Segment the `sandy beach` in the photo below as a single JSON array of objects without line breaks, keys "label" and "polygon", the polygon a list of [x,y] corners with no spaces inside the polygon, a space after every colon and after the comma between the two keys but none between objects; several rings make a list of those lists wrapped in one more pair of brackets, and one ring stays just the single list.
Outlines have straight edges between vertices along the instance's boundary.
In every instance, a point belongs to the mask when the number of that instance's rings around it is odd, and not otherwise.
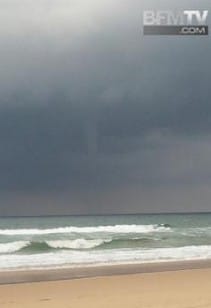
[{"label": "sandy beach", "polygon": [[[2,284],[0,287],[0,307],[9,308],[32,308],[37,307],[44,308],[77,308],[88,307],[92,308],[115,307],[130,308],[128,307],[145,308],[200,308],[211,307],[211,268],[189,269],[183,269],[180,263],[180,271],[175,267],[172,271],[167,268],[163,268],[164,271],[159,272],[155,265],[152,273],[126,274],[109,276],[75,279],[51,281],[29,282],[22,283]],[[4,273],[4,279],[9,273]]]}]

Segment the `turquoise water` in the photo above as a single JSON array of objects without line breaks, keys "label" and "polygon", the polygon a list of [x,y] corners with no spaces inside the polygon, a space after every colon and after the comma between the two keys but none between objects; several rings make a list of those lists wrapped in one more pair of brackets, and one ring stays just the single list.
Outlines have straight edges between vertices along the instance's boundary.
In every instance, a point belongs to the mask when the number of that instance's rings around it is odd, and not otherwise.
[{"label": "turquoise water", "polygon": [[102,216],[76,216],[52,217],[0,218],[0,269],[32,268],[76,266],[87,266],[95,264],[109,264],[142,262],[156,262],[178,260],[211,259],[211,214],[161,214],[159,215],[124,215]]}]

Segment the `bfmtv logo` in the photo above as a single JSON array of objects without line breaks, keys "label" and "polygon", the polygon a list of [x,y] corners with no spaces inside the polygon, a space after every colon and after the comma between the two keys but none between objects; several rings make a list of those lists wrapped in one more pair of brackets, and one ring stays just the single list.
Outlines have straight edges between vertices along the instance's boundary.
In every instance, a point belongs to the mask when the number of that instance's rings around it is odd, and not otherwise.
[{"label": "bfmtv logo", "polygon": [[169,11],[169,10],[164,11],[159,10],[157,11],[153,10],[144,11],[143,17],[144,27],[144,34],[155,35],[163,34],[170,35],[208,35],[208,26],[207,24],[208,10],[186,10],[178,12]]}]

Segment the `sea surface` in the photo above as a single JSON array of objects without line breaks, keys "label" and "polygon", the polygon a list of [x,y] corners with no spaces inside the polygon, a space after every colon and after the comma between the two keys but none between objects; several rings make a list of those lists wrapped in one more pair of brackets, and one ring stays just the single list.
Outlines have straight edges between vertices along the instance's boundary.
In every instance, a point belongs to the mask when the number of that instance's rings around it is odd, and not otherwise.
[{"label": "sea surface", "polygon": [[157,215],[124,215],[102,216],[80,216],[48,217],[0,218],[0,270],[17,269],[30,269],[72,267],[112,264],[160,262],[186,260],[200,260],[211,259],[211,214],[161,214]]}]

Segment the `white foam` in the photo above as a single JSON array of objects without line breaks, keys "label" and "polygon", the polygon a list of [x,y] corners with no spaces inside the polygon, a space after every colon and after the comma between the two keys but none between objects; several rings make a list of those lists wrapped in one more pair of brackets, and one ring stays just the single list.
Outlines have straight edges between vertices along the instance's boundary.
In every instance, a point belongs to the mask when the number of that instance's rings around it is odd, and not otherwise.
[{"label": "white foam", "polygon": [[28,241],[15,241],[17,242],[5,243],[1,243],[0,246],[0,254],[6,253],[10,253],[18,251],[23,248],[29,245],[31,243]]},{"label": "white foam", "polygon": [[145,249],[121,249],[84,251],[65,251],[63,250],[59,252],[28,255],[0,255],[0,270],[23,268],[27,269],[63,267],[72,267],[108,264],[138,263],[172,261],[211,259],[211,246],[185,246],[187,247],[167,248]]},{"label": "white foam", "polygon": [[59,248],[79,249],[88,249],[100,246],[101,244],[112,241],[112,239],[108,240],[97,239],[95,240],[88,240],[81,238],[82,239],[70,240],[58,240],[46,241],[47,245],[53,248]]},{"label": "white foam", "polygon": [[99,233],[97,232],[104,233],[142,233],[161,232],[168,231],[172,230],[168,227],[156,225],[115,225],[113,226],[107,226],[85,227],[76,227],[72,226],[55,228],[47,229],[0,229],[0,235],[39,235],[48,234],[69,233]]}]

